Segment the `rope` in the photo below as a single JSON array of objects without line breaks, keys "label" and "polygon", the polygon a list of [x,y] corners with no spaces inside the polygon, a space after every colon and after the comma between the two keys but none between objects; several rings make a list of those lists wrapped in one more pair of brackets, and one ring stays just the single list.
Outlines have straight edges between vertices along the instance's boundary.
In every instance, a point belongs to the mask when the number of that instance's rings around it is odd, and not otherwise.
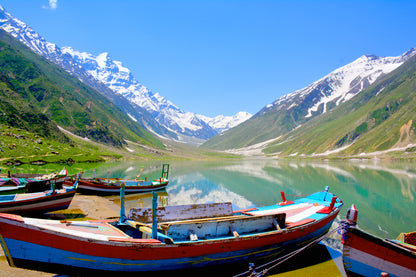
[{"label": "rope", "polygon": [[[276,267],[289,259],[303,251],[312,245],[317,243],[336,232],[340,230],[341,227],[338,227],[321,236],[311,242],[305,246],[298,249],[286,255],[269,262],[258,267],[255,269],[263,268],[269,266],[271,267],[269,267],[260,272],[256,272],[253,266],[253,269],[234,276],[235,277],[245,276],[246,275],[252,277],[259,277],[264,276],[272,269]],[[252,265],[249,266],[252,267]]]}]

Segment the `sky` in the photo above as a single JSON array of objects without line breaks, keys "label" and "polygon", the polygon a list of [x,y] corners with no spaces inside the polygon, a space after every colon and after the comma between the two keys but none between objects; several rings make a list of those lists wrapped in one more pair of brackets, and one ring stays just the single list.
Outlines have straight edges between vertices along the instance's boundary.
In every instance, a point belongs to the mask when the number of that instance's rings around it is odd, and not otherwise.
[{"label": "sky", "polygon": [[389,1],[340,1],[332,0],[326,1],[230,0],[43,0],[0,0],[0,4],[10,13],[27,24],[48,41],[56,44],[60,47],[70,46],[76,50],[96,55],[107,51],[112,59],[122,62],[123,66],[129,68],[136,80],[153,92],[160,94],[184,111],[212,117],[219,115],[231,116],[240,111],[245,111],[253,114],[282,96],[303,88],[338,68],[351,62],[363,55],[397,56],[416,46],[416,1],[393,0]]}]

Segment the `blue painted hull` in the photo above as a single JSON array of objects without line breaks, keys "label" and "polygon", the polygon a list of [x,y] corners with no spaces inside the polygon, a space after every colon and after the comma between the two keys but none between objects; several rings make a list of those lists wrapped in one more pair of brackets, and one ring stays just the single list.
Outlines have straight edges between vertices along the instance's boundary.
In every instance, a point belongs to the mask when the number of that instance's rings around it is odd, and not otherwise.
[{"label": "blue painted hull", "polygon": [[[233,233],[220,235],[210,238],[202,238],[195,241],[177,238],[170,242],[166,241],[161,236],[156,239],[148,239],[131,232],[147,232],[144,226],[139,228],[116,223],[110,224],[106,221],[76,222],[71,223],[47,220],[42,221],[8,214],[0,214],[0,241],[10,265],[33,269],[41,268],[45,271],[60,273],[80,274],[92,271],[121,272],[127,273],[134,272],[145,272],[185,270],[223,266],[233,269],[235,274],[246,270],[249,261],[260,264],[268,259],[283,255],[303,246],[328,232],[343,203],[339,202],[334,207],[330,206],[328,201],[316,194],[315,197],[304,199],[298,203],[300,210],[294,214],[289,206],[272,205],[268,208],[249,212],[261,214],[242,216],[246,218],[261,218],[270,212],[283,211],[290,215],[287,219],[285,227],[274,227],[270,220],[270,229],[263,231],[253,231],[245,233],[240,228],[238,236]],[[233,216],[224,218],[220,217],[216,220],[230,224],[235,223],[234,228],[239,226]],[[205,226],[203,221],[197,221],[200,227]]]},{"label": "blue painted hull", "polygon": [[388,273],[390,277],[395,277],[416,276],[416,252],[395,244],[388,241],[371,235],[354,227],[350,227],[344,231],[343,240],[343,262],[346,273],[350,276],[380,276],[383,272]]},{"label": "blue painted hull", "polygon": [[[23,264],[36,262],[47,264],[65,265],[72,268],[77,272],[81,272],[85,268],[92,270],[97,270],[121,272],[153,271],[164,270],[176,270],[189,268],[213,266],[238,262],[246,262],[263,258],[268,258],[280,255],[289,252],[304,245],[327,232],[332,224],[332,221],[322,228],[306,236],[295,240],[258,248],[193,257],[164,260],[157,259],[153,260],[119,259],[89,255],[85,255],[60,249],[40,245],[11,239],[4,239],[5,242],[9,249],[19,249],[13,252],[13,260],[18,261]],[[32,258],[26,261],[26,257]],[[244,271],[244,268],[237,271]]]}]

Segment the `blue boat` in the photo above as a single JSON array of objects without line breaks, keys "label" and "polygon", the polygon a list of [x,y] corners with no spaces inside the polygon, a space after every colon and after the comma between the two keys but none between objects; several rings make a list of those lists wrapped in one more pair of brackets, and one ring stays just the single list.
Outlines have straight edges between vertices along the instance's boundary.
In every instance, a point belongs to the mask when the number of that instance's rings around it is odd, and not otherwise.
[{"label": "blue boat", "polygon": [[111,222],[107,220],[79,221],[59,221],[29,218],[7,214],[0,214],[0,240],[10,266],[14,266],[63,274],[121,273],[161,273],[165,276],[169,271],[201,269],[205,272],[220,265],[239,273],[247,267],[249,261],[259,262],[282,255],[288,251],[294,251],[328,232],[342,205],[342,201],[330,192],[324,190],[293,201],[285,201],[271,206],[234,212],[231,203],[216,203],[161,207],[155,207],[156,197],[150,210],[150,222],[147,218],[149,210],[132,209],[127,218],[121,208],[120,220]]}]

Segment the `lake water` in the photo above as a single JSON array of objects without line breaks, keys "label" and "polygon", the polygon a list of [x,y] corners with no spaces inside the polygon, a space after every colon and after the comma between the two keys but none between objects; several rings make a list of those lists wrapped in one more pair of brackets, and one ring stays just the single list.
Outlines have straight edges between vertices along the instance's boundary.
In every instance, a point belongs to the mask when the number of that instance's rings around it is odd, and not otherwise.
[{"label": "lake water", "polygon": [[[322,190],[327,186],[344,202],[344,206],[340,214],[340,218],[345,218],[346,211],[354,203],[359,212],[358,223],[361,228],[375,235],[395,239],[400,232],[408,232],[416,230],[416,219],[414,215],[416,211],[416,165],[412,163],[385,163],[374,161],[319,162],[292,162],[272,160],[247,160],[236,162],[170,162],[169,182],[166,192],[160,194],[159,205],[171,205],[231,201],[237,210],[258,206],[270,205],[281,201],[280,191],[284,191],[288,200]],[[159,177],[161,170],[161,163],[149,163],[125,162],[123,163],[108,163],[100,165],[95,170],[96,176],[105,177],[133,178],[144,168],[141,178],[146,176],[153,179]],[[126,209],[137,206],[151,206],[151,196],[147,195],[126,201]],[[92,169],[84,169],[84,176],[91,177],[94,173]],[[71,171],[76,168],[67,168]]]},{"label": "lake water", "polygon": [[[306,195],[322,190],[328,185],[330,191],[338,196],[345,203],[338,220],[344,219],[348,208],[354,203],[358,211],[358,223],[359,227],[377,236],[395,239],[400,232],[416,231],[416,201],[416,165],[412,163],[387,163],[374,160],[368,161],[308,161],[245,160],[234,162],[170,162],[169,183],[166,191],[158,192],[158,206],[229,201],[233,203],[235,209],[243,209],[258,206],[270,205],[281,201],[281,191],[285,192],[287,200]],[[163,162],[146,162],[136,161],[99,164],[77,164],[66,167],[71,175],[82,170],[85,177],[102,177],[135,178],[143,166],[143,171],[140,178],[154,179],[160,177]],[[126,196],[126,211],[134,207],[151,207],[151,194]],[[342,270],[334,269],[337,274],[329,269],[334,266],[327,263],[321,263],[322,270],[317,272],[322,276],[343,276]],[[304,268],[290,276],[309,274]],[[110,196],[109,198],[119,205],[120,200],[118,196]],[[300,260],[304,261],[317,254],[309,253]],[[23,167],[14,170],[25,170]],[[343,266],[338,264],[338,269]]]}]

